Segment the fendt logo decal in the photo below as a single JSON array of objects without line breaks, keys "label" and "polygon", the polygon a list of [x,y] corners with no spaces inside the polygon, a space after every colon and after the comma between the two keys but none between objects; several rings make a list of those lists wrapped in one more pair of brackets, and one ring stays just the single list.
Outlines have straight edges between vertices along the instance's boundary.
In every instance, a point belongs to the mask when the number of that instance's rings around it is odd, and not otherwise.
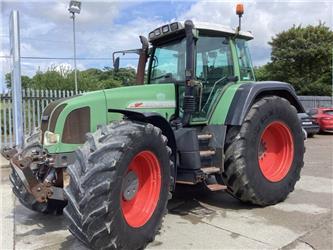
[{"label": "fendt logo decal", "polygon": [[168,108],[175,108],[176,106],[176,105],[175,101],[136,101],[138,102],[133,102],[129,104],[128,104],[127,108],[130,109],[151,109]]}]

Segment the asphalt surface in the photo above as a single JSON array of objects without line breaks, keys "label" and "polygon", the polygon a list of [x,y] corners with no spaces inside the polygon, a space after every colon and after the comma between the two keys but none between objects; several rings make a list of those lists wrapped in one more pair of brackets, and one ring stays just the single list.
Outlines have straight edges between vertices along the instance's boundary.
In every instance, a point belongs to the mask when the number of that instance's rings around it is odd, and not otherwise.
[{"label": "asphalt surface", "polygon": [[[185,187],[180,188],[174,198],[168,203],[169,213],[165,218],[160,234],[156,238],[147,248],[152,249],[333,249],[332,215],[333,199],[333,165],[332,161],[333,147],[333,135],[317,135],[306,141],[305,165],[302,173],[301,180],[297,183],[295,191],[289,195],[286,201],[271,207],[261,208],[244,204],[235,199],[222,191],[212,193],[207,191],[190,189]],[[36,213],[24,208],[13,196],[8,179],[9,169],[6,162],[1,158],[1,183],[0,187],[1,201],[0,205],[1,229],[1,249],[87,249],[66,230],[66,222],[63,216],[49,216]]]}]

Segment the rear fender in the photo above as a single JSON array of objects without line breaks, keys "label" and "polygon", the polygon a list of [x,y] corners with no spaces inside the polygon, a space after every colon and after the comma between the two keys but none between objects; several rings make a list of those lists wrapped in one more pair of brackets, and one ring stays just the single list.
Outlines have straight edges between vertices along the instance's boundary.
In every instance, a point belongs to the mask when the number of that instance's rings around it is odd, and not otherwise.
[{"label": "rear fender", "polygon": [[290,84],[282,82],[270,81],[262,81],[264,82],[248,83],[244,84],[239,87],[236,92],[234,96],[228,111],[225,122],[225,125],[241,125],[251,107],[255,102],[263,97],[275,95],[286,99],[296,108],[298,113],[304,113],[305,111],[296,94],[294,88]]}]

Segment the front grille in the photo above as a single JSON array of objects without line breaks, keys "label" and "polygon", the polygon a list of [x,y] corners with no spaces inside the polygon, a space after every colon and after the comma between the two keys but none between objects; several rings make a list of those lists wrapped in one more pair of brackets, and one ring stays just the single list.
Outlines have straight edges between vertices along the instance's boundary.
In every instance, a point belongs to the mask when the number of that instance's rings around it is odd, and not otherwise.
[{"label": "front grille", "polygon": [[[55,125],[58,117],[61,112],[66,105],[67,104],[61,105],[55,110],[56,119],[53,118],[53,115],[51,118],[50,116],[52,112],[60,103],[75,97],[75,96],[71,96],[72,97],[67,97],[59,99],[48,104],[44,110],[42,114],[41,121],[41,132],[42,134],[41,139],[41,143],[43,143],[44,139],[44,134],[47,130],[49,126],[49,122],[51,121],[51,124],[50,124],[52,131],[50,132],[54,132]],[[80,95],[75,95],[78,96]]]},{"label": "front grille", "polygon": [[82,107],[71,111],[66,118],[63,130],[62,136],[62,140],[60,140],[64,143],[75,144],[82,144],[86,141],[86,137],[85,136],[90,130],[90,108],[88,107]]},{"label": "front grille", "polygon": [[55,107],[61,102],[63,101],[63,99],[59,99],[59,100],[49,103],[44,110],[42,114],[41,121],[41,132],[42,134],[41,139],[41,143],[43,143],[44,139],[44,134],[47,129],[48,129],[48,125],[50,118],[50,116]]}]

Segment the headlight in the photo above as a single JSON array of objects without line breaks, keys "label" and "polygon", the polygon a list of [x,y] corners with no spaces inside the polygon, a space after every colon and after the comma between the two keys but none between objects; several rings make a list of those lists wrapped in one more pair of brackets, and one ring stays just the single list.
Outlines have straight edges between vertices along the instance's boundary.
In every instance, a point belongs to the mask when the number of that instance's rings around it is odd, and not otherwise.
[{"label": "headlight", "polygon": [[153,39],[155,35],[154,32],[155,31],[149,33],[149,39]]},{"label": "headlight", "polygon": [[159,36],[161,33],[160,29],[158,27],[157,30],[156,28],[154,32],[155,36]]},{"label": "headlight", "polygon": [[44,134],[44,145],[50,145],[58,143],[60,138],[60,135],[58,134],[53,133],[49,131],[46,131]]},{"label": "headlight", "polygon": [[169,27],[170,26],[166,25],[162,27],[162,32],[165,33],[169,32]]}]

